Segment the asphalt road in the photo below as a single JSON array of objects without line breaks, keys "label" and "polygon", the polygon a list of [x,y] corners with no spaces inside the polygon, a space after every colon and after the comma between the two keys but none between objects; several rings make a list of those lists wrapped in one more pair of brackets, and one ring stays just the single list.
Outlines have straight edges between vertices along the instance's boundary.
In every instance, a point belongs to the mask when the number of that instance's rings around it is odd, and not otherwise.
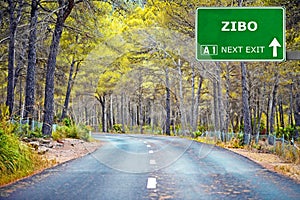
[{"label": "asphalt road", "polygon": [[234,153],[220,148],[179,138],[158,136],[140,135],[94,134],[95,138],[104,142],[103,146],[98,150],[86,156],[44,171],[36,175],[0,189],[1,199],[28,199],[32,200],[51,199],[74,200],[95,199],[135,199],[139,200],[146,199],[270,199],[300,199],[300,185],[292,180],[283,176],[269,171],[248,159]]}]

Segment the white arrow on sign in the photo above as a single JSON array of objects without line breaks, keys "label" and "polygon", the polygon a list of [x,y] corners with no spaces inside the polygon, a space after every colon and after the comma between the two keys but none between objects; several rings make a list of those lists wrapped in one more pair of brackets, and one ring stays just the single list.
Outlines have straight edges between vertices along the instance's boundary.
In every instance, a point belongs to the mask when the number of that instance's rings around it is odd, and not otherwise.
[{"label": "white arrow on sign", "polygon": [[273,47],[273,57],[277,57],[277,47],[281,47],[281,46],[277,39],[275,37],[270,44],[269,47]]}]

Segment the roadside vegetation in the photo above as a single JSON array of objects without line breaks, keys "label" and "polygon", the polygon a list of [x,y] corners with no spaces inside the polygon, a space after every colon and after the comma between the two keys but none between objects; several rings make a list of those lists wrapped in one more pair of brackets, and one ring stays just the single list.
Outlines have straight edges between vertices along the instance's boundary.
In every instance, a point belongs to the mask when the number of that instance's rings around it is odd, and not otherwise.
[{"label": "roadside vegetation", "polygon": [[4,106],[1,106],[0,129],[0,185],[2,185],[18,179],[29,175],[38,170],[43,168],[49,164],[42,160],[38,154],[33,151],[30,147],[20,140],[16,132],[18,125],[9,122],[8,108]]},{"label": "roadside vegetation", "polygon": [[[224,133],[223,141],[219,133],[215,134],[214,132],[208,135],[206,132],[197,131],[192,134],[192,138],[196,141],[215,145],[226,148],[230,148],[245,149],[253,152],[262,153],[268,153],[272,154],[277,155],[282,158],[285,162],[289,163],[300,164],[300,142],[298,141],[291,140],[292,137],[283,140],[278,137],[282,137],[279,132],[276,134],[278,138],[274,140],[274,136],[270,135],[262,135],[257,141],[256,136],[250,136],[250,141],[246,145],[244,139],[244,135],[242,132],[238,133]],[[269,138],[271,138],[272,144]]]},{"label": "roadside vegetation", "polygon": [[[36,172],[44,169],[49,167],[53,165],[52,161],[45,160],[31,144],[25,141],[35,141],[39,139],[49,139],[51,138],[46,138],[41,134],[41,130],[38,128],[32,131],[31,130],[28,124],[13,123],[9,118],[9,114],[8,107],[2,105],[0,112],[0,182],[0,186],[30,175]],[[89,133],[91,129],[84,125],[77,125],[72,123],[70,119],[65,119],[64,122],[59,125],[56,131],[53,132],[52,137],[53,140],[61,140],[65,138],[70,138],[81,139],[87,141],[91,141],[92,139]]]},{"label": "roadside vegetation", "polygon": [[300,181],[300,142],[291,140],[293,134],[291,131],[291,137],[286,137],[290,140],[283,140],[280,130],[277,130],[276,135],[280,138],[272,142],[268,139],[270,138],[272,139],[277,137],[264,135],[257,140],[255,136],[252,136],[248,144],[245,144],[243,133],[230,133],[230,139],[226,139],[222,141],[219,134],[208,134],[204,130],[204,132],[199,131],[192,133],[192,139],[199,142],[220,146],[220,147],[230,149],[235,152],[245,156],[261,164],[265,167],[269,169],[285,175],[290,177],[297,181]]},{"label": "roadside vegetation", "polygon": [[63,122],[57,128],[52,134],[52,136],[53,140],[57,140],[65,138],[68,138],[81,139],[85,141],[91,141],[92,139],[90,133],[92,129],[90,126],[88,126],[81,124],[75,124],[72,120],[68,118],[64,118]]}]

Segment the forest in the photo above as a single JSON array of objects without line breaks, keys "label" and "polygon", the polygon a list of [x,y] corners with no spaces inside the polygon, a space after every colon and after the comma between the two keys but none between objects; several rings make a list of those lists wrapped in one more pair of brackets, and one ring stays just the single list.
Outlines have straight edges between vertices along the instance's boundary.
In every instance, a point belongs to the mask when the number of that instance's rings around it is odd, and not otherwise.
[{"label": "forest", "polygon": [[300,61],[267,62],[198,62],[195,57],[195,12],[198,7],[232,7],[236,6],[255,7],[268,7],[277,6],[286,8],[286,46],[289,51],[300,50],[300,2],[296,0],[150,0],[109,0],[105,1],[89,0],[4,0],[0,2],[0,100],[2,114],[7,107],[10,120],[26,120],[44,123],[41,129],[43,135],[52,135],[53,124],[60,124],[67,119],[77,124],[83,124],[92,127],[94,131],[132,133],[149,133],[173,135],[189,135],[205,131],[242,132],[254,135],[259,134],[273,134],[280,138],[283,134],[288,138],[297,138],[300,127]]}]

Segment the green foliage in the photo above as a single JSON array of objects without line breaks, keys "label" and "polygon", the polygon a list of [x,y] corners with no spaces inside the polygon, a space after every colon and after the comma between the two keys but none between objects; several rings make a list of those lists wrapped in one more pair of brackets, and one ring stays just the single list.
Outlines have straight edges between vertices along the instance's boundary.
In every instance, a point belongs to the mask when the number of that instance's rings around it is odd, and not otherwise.
[{"label": "green foliage", "polygon": [[58,126],[56,130],[56,132],[55,130],[52,134],[52,136],[54,140],[61,139],[67,137],[67,135],[68,135],[70,131],[70,127],[64,126]]},{"label": "green foliage", "polygon": [[64,138],[63,134],[58,130],[52,132],[52,136],[53,140],[57,140],[56,141],[61,139]]},{"label": "green foliage", "polygon": [[198,137],[202,136],[202,135],[206,130],[207,132],[207,128],[204,126],[198,126],[197,131],[196,131],[192,133],[193,137],[197,138]]},{"label": "green foliage", "polygon": [[202,136],[203,132],[202,132],[199,130],[198,130],[194,132],[193,131],[192,136],[195,138]]},{"label": "green foliage", "polygon": [[69,138],[80,139],[78,128],[77,126],[72,126],[70,127],[69,128],[69,132],[67,134],[68,139]]},{"label": "green foliage", "polygon": [[199,131],[203,133],[206,131],[207,131],[207,127],[205,126],[198,126],[197,130],[198,128],[198,132]]},{"label": "green foliage", "polygon": [[114,124],[113,127],[114,132],[118,133],[122,133],[122,124]]},{"label": "green foliage", "polygon": [[22,137],[33,138],[42,138],[43,136],[41,127],[36,126],[33,131],[32,129],[31,129],[29,124],[25,123],[27,124],[19,124],[17,123],[13,125],[15,126],[15,127],[13,132],[17,134],[19,136],[17,137],[24,138]]},{"label": "green foliage", "polygon": [[0,104],[0,129],[4,131],[4,133],[9,134],[13,133],[15,131],[16,127],[14,124],[10,123],[10,119],[8,118],[10,118],[9,109],[7,106],[2,104],[1,106]]},{"label": "green foliage", "polygon": [[282,138],[284,134],[285,139],[288,140],[292,139],[295,135],[295,130],[297,129],[293,126],[290,125],[284,128],[282,127],[278,127],[280,128],[276,130],[276,137],[278,138]]},{"label": "green foliage", "polygon": [[68,127],[70,127],[72,123],[71,119],[69,118],[64,118],[63,121],[64,125]]},{"label": "green foliage", "polygon": [[24,144],[20,143],[20,142],[16,136],[12,134],[5,134],[3,130],[0,130],[0,167],[1,171],[5,171],[9,174],[21,169],[23,167],[32,168],[32,162],[31,164],[29,157],[28,159],[28,154],[30,154],[29,150]]},{"label": "green foliage", "polygon": [[81,139],[87,141],[91,140],[89,132],[92,130],[87,126],[85,125],[71,125],[70,127],[66,126],[59,126],[56,131],[55,130],[52,134],[52,138],[55,140],[61,139],[64,138],[68,138]]},{"label": "green foliage", "polygon": [[229,146],[233,148],[239,148],[243,147],[243,134],[239,134],[241,133],[237,134],[236,133],[235,137],[233,137],[229,143]]},{"label": "green foliage", "polygon": [[[35,153],[25,144],[21,142],[16,134],[15,135],[16,129],[16,125],[9,122],[9,113],[5,111],[7,110],[6,106],[1,106],[0,131],[0,185],[7,183],[13,180],[15,180],[33,173],[33,171],[41,168],[47,165],[46,161],[41,160],[39,156]],[[36,130],[35,134],[39,134],[40,132]]]},{"label": "green foliage", "polygon": [[49,163],[41,159],[39,155],[35,153],[25,144],[19,141],[18,137],[13,134],[7,134],[4,130],[0,129],[0,185],[2,185],[29,175],[35,171],[43,168],[49,166]]}]

